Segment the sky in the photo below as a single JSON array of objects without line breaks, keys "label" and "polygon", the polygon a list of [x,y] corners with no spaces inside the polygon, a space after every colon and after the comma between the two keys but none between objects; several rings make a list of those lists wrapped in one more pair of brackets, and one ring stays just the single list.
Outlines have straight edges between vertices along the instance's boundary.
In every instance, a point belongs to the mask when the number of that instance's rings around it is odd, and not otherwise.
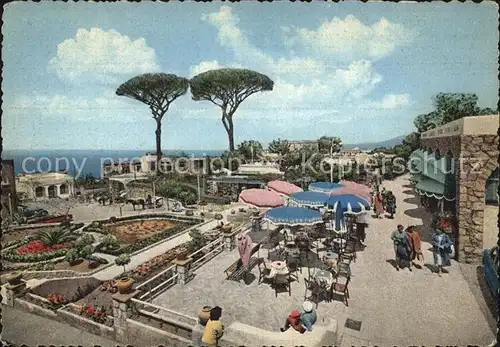
[{"label": "sky", "polygon": [[[171,73],[189,78],[204,71],[224,67],[247,68],[268,75],[274,82],[274,90],[252,95],[241,104],[234,117],[236,143],[252,139],[266,143],[277,138],[296,140],[316,139],[324,135],[341,137],[345,144],[383,141],[414,131],[413,120],[417,115],[433,111],[432,97],[440,92],[476,93],[481,107],[496,108],[498,101],[498,9],[496,3],[383,3],[379,2],[305,3],[278,2],[268,3],[106,3],[18,2],[5,5],[3,21],[3,102],[2,109],[3,147],[10,149],[153,149],[155,124],[148,107],[140,102],[114,94],[120,84],[137,75],[154,72]],[[162,149],[227,149],[228,143],[219,108],[208,101],[193,101],[189,92],[174,102],[163,120],[162,133]]]}]

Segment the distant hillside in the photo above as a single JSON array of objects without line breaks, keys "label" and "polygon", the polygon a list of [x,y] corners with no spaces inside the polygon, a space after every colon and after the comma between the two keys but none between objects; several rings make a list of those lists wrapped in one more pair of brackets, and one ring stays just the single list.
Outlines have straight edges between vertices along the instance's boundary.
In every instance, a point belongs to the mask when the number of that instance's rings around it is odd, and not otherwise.
[{"label": "distant hillside", "polygon": [[362,143],[354,144],[344,144],[343,147],[345,149],[351,149],[357,147],[361,149],[367,149],[369,150],[381,147],[385,147],[389,148],[402,143],[403,139],[407,136],[406,135],[402,135],[395,138],[379,142]]}]

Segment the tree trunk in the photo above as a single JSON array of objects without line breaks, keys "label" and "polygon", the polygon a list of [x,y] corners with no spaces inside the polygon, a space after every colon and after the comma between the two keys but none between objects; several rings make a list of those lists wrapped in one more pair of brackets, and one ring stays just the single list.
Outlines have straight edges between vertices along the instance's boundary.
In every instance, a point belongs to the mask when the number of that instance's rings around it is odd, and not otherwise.
[{"label": "tree trunk", "polygon": [[161,153],[161,120],[159,117],[157,120],[156,118],[157,125],[156,132],[155,130],[156,140],[156,165],[155,170],[156,168],[156,174],[159,175],[160,173],[160,168],[159,170],[160,165]]},{"label": "tree trunk", "polygon": [[228,136],[229,142],[229,149],[232,153],[235,149],[234,140],[234,128],[232,118],[233,117],[229,116],[225,119],[227,119],[227,128],[226,128]]}]

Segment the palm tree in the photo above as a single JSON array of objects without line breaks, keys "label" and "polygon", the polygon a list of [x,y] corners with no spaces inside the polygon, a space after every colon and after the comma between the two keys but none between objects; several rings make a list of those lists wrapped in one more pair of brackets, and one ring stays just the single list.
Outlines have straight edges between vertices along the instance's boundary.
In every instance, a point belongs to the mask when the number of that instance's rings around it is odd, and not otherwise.
[{"label": "palm tree", "polygon": [[67,242],[72,241],[76,239],[75,235],[71,234],[71,230],[63,228],[52,228],[47,230],[41,231],[38,236],[38,237],[45,245],[50,246]]}]

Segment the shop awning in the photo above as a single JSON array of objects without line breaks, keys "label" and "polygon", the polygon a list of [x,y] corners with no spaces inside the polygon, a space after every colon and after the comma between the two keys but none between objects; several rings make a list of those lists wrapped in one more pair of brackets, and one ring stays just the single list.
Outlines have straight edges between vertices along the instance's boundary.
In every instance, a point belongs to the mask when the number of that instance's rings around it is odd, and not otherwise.
[{"label": "shop awning", "polygon": [[415,190],[421,195],[435,198],[440,200],[444,198],[446,200],[451,201],[455,200],[455,192],[454,181],[450,176],[446,184],[436,181],[425,176],[420,176],[421,179],[417,182],[415,186]]}]

